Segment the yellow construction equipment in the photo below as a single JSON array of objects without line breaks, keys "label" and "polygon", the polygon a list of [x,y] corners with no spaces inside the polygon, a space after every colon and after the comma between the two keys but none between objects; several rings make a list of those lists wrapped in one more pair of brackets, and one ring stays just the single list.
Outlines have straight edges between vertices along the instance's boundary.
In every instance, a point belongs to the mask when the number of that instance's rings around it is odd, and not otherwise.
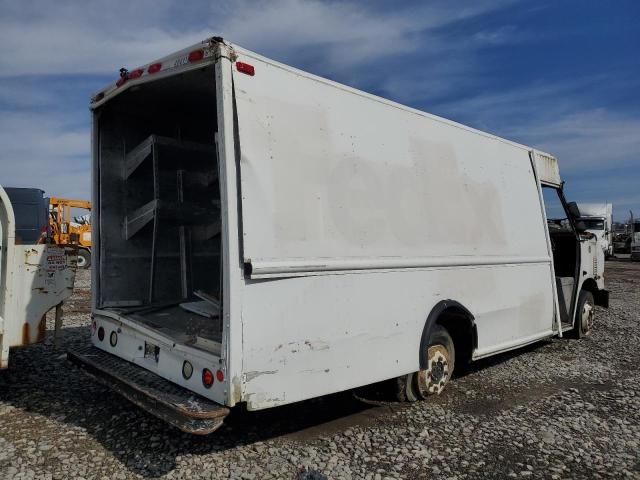
[{"label": "yellow construction equipment", "polygon": [[89,268],[91,264],[91,223],[90,214],[75,217],[71,219],[71,208],[79,208],[91,210],[91,202],[86,200],[51,197],[49,200],[49,217],[50,235],[54,243],[61,246],[74,246],[78,248],[78,253],[77,266],[81,268]]}]

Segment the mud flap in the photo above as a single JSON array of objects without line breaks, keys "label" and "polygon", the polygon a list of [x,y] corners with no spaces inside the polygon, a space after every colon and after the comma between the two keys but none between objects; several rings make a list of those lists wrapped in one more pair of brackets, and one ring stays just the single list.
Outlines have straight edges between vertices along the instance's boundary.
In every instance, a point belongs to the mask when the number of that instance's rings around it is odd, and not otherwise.
[{"label": "mud flap", "polygon": [[610,307],[609,306],[609,291],[602,289],[604,290],[597,290],[594,294],[594,303],[599,306],[606,308]]},{"label": "mud flap", "polygon": [[205,435],[213,432],[221,426],[225,417],[229,414],[229,409],[170,382],[153,373],[125,360],[105,352],[93,346],[69,350],[66,358],[80,367],[98,382],[112,389],[139,407],[185,432],[200,435]]}]

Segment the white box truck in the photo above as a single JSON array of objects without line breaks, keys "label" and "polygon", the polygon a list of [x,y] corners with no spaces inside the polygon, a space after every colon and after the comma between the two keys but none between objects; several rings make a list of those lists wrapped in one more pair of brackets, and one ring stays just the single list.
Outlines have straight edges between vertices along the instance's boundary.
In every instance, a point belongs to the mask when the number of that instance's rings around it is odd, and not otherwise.
[{"label": "white box truck", "polygon": [[[122,70],[120,79],[92,98],[94,242],[92,345],[68,353],[71,360],[130,400],[185,431],[203,434],[217,429],[231,408],[243,402],[249,410],[265,409],[390,379],[396,385],[400,399],[414,400],[442,392],[457,365],[572,331],[581,336],[590,330],[595,304],[608,304],[594,239],[582,238],[576,228],[577,206],[565,202],[556,159],[550,155],[289,67],[214,37],[177,53],[132,70]],[[554,218],[547,219],[543,197],[550,194],[559,207]]]},{"label": "white box truck", "polygon": [[67,249],[46,243],[48,219],[47,207],[42,190],[31,188],[4,188],[0,185],[0,369],[8,368],[10,348],[39,342],[44,339],[46,324],[46,313],[56,307],[56,327],[59,328],[62,317],[62,302],[72,295],[75,276],[76,253],[71,249]]},{"label": "white box truck", "polygon": [[613,226],[612,211],[613,207],[611,203],[580,203],[579,208],[581,215],[580,220],[584,222],[587,231],[595,235],[600,246],[603,250],[606,258],[612,257],[614,252],[613,237]]}]

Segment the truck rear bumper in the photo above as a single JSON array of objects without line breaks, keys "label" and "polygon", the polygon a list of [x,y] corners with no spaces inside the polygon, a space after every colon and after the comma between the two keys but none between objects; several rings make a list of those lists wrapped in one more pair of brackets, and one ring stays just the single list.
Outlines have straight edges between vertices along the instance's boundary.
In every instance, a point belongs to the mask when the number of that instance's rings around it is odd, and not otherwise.
[{"label": "truck rear bumper", "polygon": [[205,435],[217,430],[222,424],[224,419],[229,413],[229,409],[170,382],[147,370],[92,346],[67,351],[67,358],[100,383],[112,389],[133,403],[159,418],[187,433]]}]

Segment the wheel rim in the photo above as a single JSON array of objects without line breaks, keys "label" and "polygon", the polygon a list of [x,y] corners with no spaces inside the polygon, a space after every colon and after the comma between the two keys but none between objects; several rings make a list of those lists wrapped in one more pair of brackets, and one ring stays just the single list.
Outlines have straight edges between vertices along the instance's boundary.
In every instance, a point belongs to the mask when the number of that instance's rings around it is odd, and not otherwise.
[{"label": "wheel rim", "polygon": [[588,301],[584,303],[583,308],[581,315],[581,327],[582,331],[585,335],[589,334],[592,328],[594,316],[594,308],[592,304]]},{"label": "wheel rim", "polygon": [[77,267],[84,268],[86,265],[86,259],[84,256],[79,254],[77,257]]},{"label": "wheel rim", "polygon": [[451,371],[450,367],[451,363],[450,354],[448,350],[442,345],[431,345],[427,351],[427,368],[418,372],[418,385],[420,393],[423,397],[440,394],[444,389],[450,377]]}]

